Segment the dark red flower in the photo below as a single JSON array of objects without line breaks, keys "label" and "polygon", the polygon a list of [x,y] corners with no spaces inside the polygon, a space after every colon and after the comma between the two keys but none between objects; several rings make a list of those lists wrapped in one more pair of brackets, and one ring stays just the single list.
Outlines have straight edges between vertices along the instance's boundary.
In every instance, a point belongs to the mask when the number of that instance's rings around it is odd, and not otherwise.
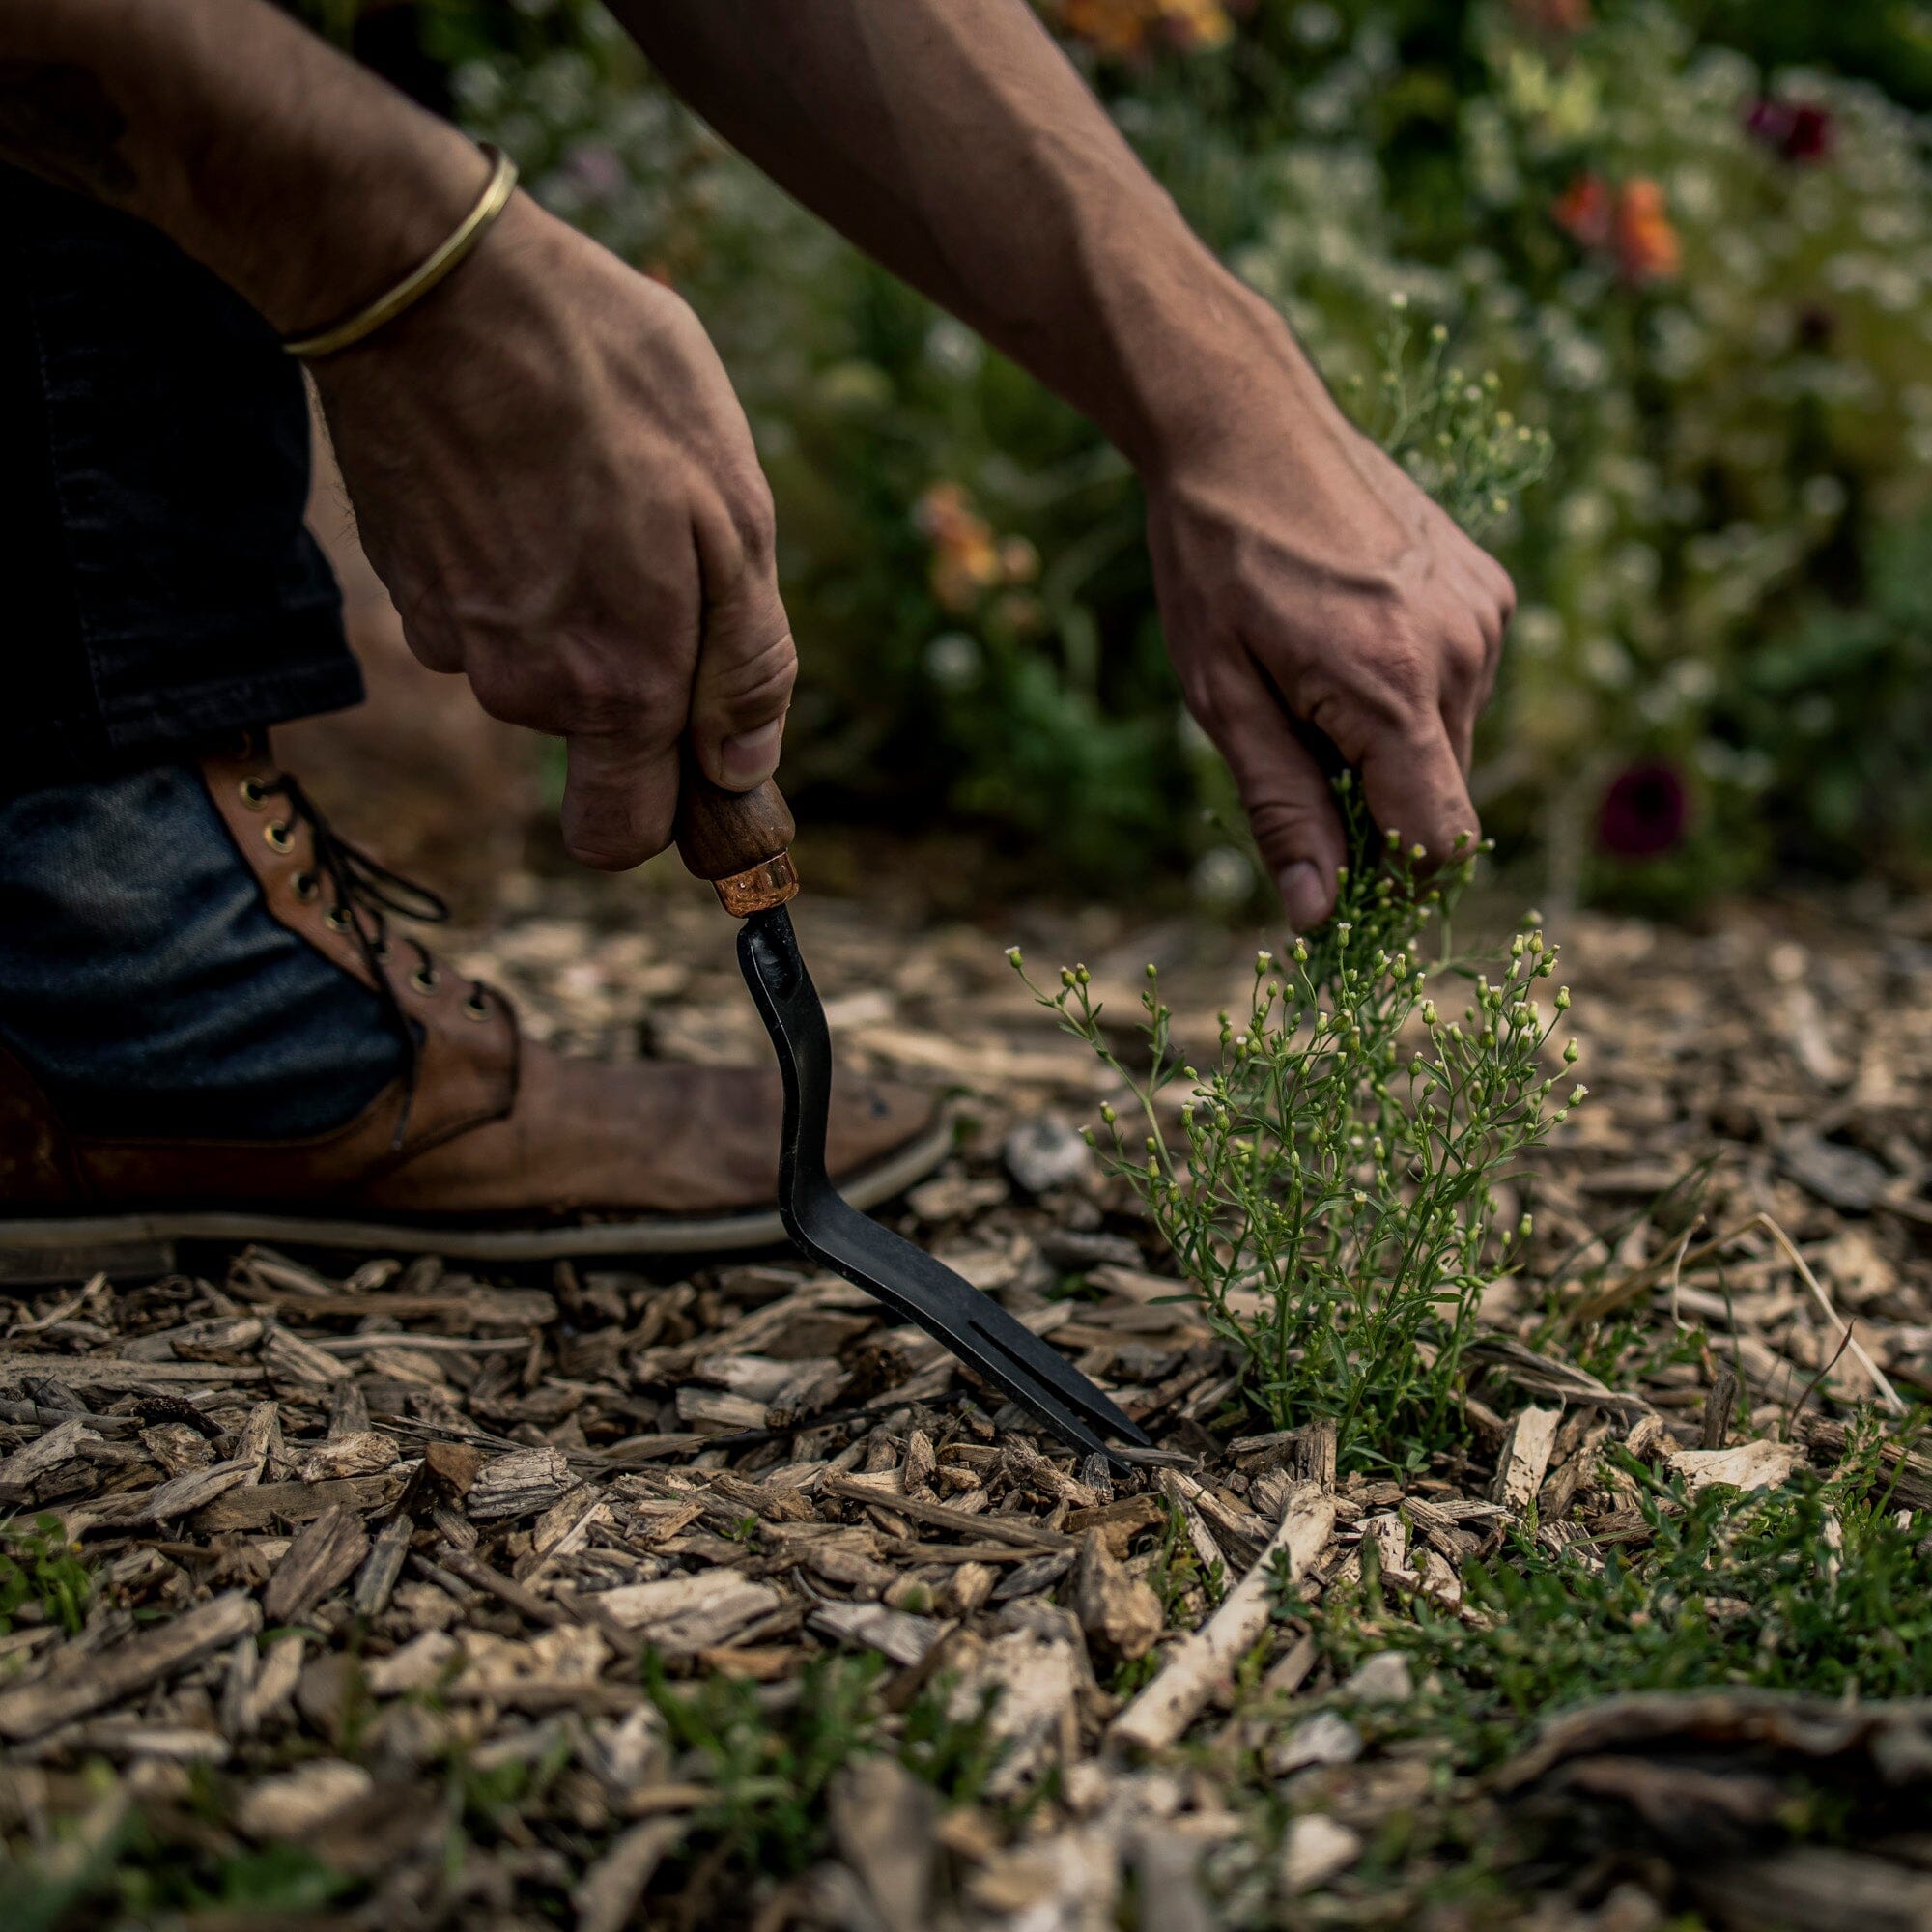
[{"label": "dark red flower", "polygon": [[1750,133],[1791,162],[1804,164],[1823,160],[1833,144],[1834,130],[1830,111],[1816,103],[1760,98],[1747,112],[1744,125]]},{"label": "dark red flower", "polygon": [[1690,797],[1680,772],[1670,763],[1657,760],[1631,765],[1612,781],[1601,805],[1598,822],[1598,843],[1605,852],[1621,859],[1658,858],[1675,849],[1685,836],[1690,816]]},{"label": "dark red flower", "polygon": [[1837,332],[1836,315],[1829,306],[1814,301],[1801,305],[1796,317],[1796,338],[1800,346],[1809,351],[1821,351],[1829,348]]},{"label": "dark red flower", "polygon": [[1610,242],[1615,207],[1613,192],[1605,178],[1595,171],[1585,171],[1577,175],[1551,208],[1552,220],[1574,238],[1589,247],[1603,247]]}]

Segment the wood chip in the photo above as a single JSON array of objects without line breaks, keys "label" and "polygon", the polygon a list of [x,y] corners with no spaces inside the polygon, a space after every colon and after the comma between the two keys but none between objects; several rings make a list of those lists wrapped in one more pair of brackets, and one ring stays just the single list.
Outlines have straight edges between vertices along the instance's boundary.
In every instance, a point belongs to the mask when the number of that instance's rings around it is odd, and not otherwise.
[{"label": "wood chip", "polygon": [[1789,1480],[1808,1460],[1801,1447],[1756,1439],[1727,1450],[1680,1450],[1666,1460],[1671,1473],[1684,1477],[1693,1494],[1717,1483],[1749,1492],[1776,1487]]},{"label": "wood chip", "polygon": [[1511,1420],[1491,1491],[1492,1498],[1515,1515],[1524,1514],[1535,1500],[1547,1473],[1562,1413],[1561,1408],[1529,1406],[1519,1411]]},{"label": "wood chip", "polygon": [[1144,1751],[1160,1750],[1177,1742],[1218,1685],[1231,1679],[1236,1665],[1265,1627],[1271,1608],[1274,1565],[1282,1557],[1292,1577],[1304,1574],[1326,1547],[1335,1524],[1335,1501],[1316,1485],[1307,1484],[1292,1494],[1281,1524],[1260,1561],[1235,1585],[1205,1626],[1174,1647],[1159,1674],[1114,1721],[1109,1732],[1115,1744]]},{"label": "wood chip", "polygon": [[717,1646],[780,1606],[783,1599],[774,1586],[726,1571],[707,1571],[603,1591],[584,1600],[629,1632],[670,1653],[688,1654]]},{"label": "wood chip", "polygon": [[234,1590],[99,1652],[73,1654],[56,1660],[55,1668],[44,1678],[0,1690],[0,1736],[15,1743],[35,1738],[57,1725],[125,1699],[261,1627],[262,1609],[248,1593]]},{"label": "wood chip", "polygon": [[271,1626],[295,1621],[350,1578],[370,1551],[370,1542],[359,1519],[339,1503],[327,1510],[303,1527],[292,1543],[263,1592],[263,1613]]}]

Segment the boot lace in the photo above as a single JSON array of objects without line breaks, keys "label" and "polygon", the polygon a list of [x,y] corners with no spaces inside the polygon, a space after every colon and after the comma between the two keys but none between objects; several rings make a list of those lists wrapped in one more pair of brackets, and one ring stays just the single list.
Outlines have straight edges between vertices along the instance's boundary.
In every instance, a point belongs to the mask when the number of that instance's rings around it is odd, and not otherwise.
[{"label": "boot lace", "polygon": [[[279,830],[288,838],[298,825],[309,831],[312,858],[293,880],[298,898],[315,898],[326,887],[330,896],[325,917],[331,929],[350,933],[404,1041],[408,1058],[404,1097],[392,1139],[392,1151],[399,1151],[404,1142],[421,1073],[423,1030],[406,1011],[391,972],[396,942],[409,947],[416,959],[410,982],[422,994],[434,993],[442,976],[432,952],[411,933],[391,933],[391,918],[434,924],[448,923],[450,910],[440,895],[392,870],[338,832],[294,776],[282,772],[271,780],[256,781],[261,797],[284,800],[287,815]],[[465,1010],[480,1020],[487,1012],[491,989],[472,978],[465,1003]]]}]

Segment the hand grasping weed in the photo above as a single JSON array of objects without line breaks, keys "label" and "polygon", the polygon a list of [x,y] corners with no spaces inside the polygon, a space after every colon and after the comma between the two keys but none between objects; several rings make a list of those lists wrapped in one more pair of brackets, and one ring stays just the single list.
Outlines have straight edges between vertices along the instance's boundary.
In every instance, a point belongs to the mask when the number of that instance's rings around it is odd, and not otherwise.
[{"label": "hand grasping weed", "polygon": [[[1559,988],[1546,1012],[1537,998],[1556,960],[1532,918],[1487,976],[1455,953],[1447,919],[1474,866],[1472,849],[1433,882],[1416,876],[1418,854],[1370,828],[1357,787],[1346,774],[1336,783],[1353,862],[1342,871],[1336,917],[1281,963],[1262,952],[1246,1015],[1222,1014],[1217,1064],[1205,1073],[1183,1061],[1151,965],[1143,1003],[1148,1072],[1132,1075],[1109,1046],[1084,966],[1064,969],[1059,990],[1034,994],[1122,1081],[1137,1118],[1128,1128],[1111,1105],[1101,1111],[1114,1142],[1106,1165],[1131,1182],[1210,1324],[1241,1351],[1251,1392],[1279,1427],[1332,1414],[1345,1464],[1416,1465],[1444,1435],[1477,1298],[1530,1225],[1499,1228],[1498,1181],[1567,1115],[1543,1060],[1569,993]],[[1189,1083],[1175,1147],[1157,1100],[1175,1080]],[[1467,986],[1460,1017],[1441,1012],[1428,991],[1432,977]],[[1441,935],[1427,965],[1423,939],[1433,924]]]}]

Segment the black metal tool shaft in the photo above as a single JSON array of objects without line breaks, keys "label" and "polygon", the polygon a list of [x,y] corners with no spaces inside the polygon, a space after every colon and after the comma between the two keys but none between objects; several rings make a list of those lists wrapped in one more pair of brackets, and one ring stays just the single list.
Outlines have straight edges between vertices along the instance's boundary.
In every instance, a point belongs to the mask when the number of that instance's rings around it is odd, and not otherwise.
[{"label": "black metal tool shaft", "polygon": [[750,793],[730,793],[710,783],[688,756],[680,801],[678,848],[690,871],[713,883],[724,907],[740,918],[739,963],[780,1061],[784,1099],[778,1207],[786,1231],[805,1255],[851,1281],[931,1334],[961,1360],[1075,1447],[1112,1454],[1108,1440],[1150,1448],[1148,1435],[1095,1385],[1006,1310],[930,1255],[865,1216],[838,1194],[826,1170],[826,1140],[832,1083],[831,1044],[824,1011],[798,949],[786,904],[799,889],[788,849],[795,827],[784,800],[770,781]]},{"label": "black metal tool shaft", "polygon": [[1011,1314],[926,1252],[861,1213],[839,1195],[826,1173],[825,1149],[832,1073],[831,1045],[823,1009],[797,946],[788,909],[781,905],[749,915],[737,941],[740,965],[778,1055],[785,1094],[778,1206],[788,1234],[807,1256],[843,1276],[920,1325],[1072,1445],[1106,1452],[1105,1435],[1145,1447],[1151,1440],[1104,1393]]}]

